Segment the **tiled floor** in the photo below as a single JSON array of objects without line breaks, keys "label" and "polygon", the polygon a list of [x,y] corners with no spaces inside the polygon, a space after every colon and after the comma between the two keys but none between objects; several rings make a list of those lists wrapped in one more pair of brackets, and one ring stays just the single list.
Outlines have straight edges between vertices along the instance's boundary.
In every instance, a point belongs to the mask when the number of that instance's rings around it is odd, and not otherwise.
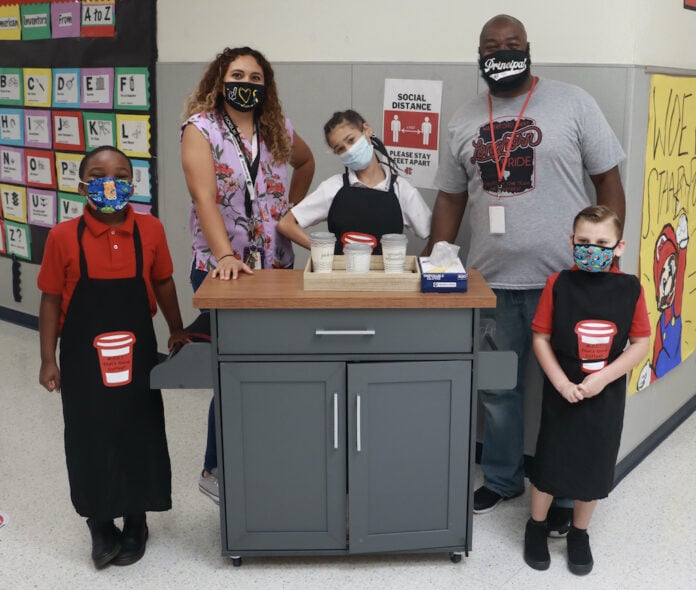
[{"label": "tiled floor", "polygon": [[63,448],[61,403],[57,395],[48,393],[38,386],[38,334],[33,331],[0,321],[0,511],[9,516],[9,523],[0,530],[0,589],[139,588],[338,589],[342,588],[487,589],[499,588],[676,589],[696,587],[696,530],[694,526],[696,478],[696,416],[691,417],[617,487],[608,499],[599,504],[590,530],[596,568],[588,577],[578,578],[567,571],[564,540],[550,540],[552,563],[548,572],[531,571],[522,561],[522,532],[528,513],[529,495],[501,504],[494,512],[474,517],[473,551],[458,564],[452,564],[446,554],[333,558],[246,558],[241,568],[233,568],[229,560],[220,556],[219,519],[216,506],[196,489],[202,456],[210,391],[164,391],[164,399],[173,475],[173,511],[148,515],[151,533],[146,556],[135,565],[95,571],[91,563],[88,530],[70,504]]}]

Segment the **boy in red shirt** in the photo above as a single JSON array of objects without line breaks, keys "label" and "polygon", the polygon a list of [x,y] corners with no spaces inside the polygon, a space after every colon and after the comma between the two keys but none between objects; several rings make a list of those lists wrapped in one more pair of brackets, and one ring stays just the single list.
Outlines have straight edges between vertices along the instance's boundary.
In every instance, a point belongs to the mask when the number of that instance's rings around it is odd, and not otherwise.
[{"label": "boy in red shirt", "polygon": [[[110,146],[103,146],[87,154],[80,164],[80,193],[88,199],[83,216],[57,225],[50,230],[37,283],[42,293],[39,316],[41,352],[40,383],[49,391],[61,391],[65,428],[65,448],[72,503],[79,514],[86,517],[92,538],[92,558],[97,569],[109,564],[128,565],[143,557],[148,534],[145,512],[171,509],[171,474],[160,391],[149,389],[149,372],[157,361],[157,347],[152,320],[159,304],[170,330],[169,347],[186,340],[172,276],[173,268],[162,224],[156,217],[135,214],[128,201],[133,191],[131,162],[124,153]],[[112,523],[115,517],[124,517],[123,533]],[[60,334],[60,369],[56,359],[56,345]]]},{"label": "boy in red shirt", "polygon": [[622,273],[612,261],[623,253],[622,225],[617,215],[606,206],[591,206],[582,210],[574,220],[571,244],[576,265],[572,268],[550,276],[542,293],[532,326],[534,351],[544,372],[542,415],[531,482],[531,517],[526,525],[524,559],[534,569],[545,570],[551,565],[547,542],[548,528],[546,518],[553,497],[574,498],[573,521],[567,537],[569,570],[578,575],[588,574],[594,567],[587,528],[598,499],[606,497],[611,489],[621,436],[626,394],[626,373],[638,365],[649,352],[650,325],[643,290],[637,277]]}]

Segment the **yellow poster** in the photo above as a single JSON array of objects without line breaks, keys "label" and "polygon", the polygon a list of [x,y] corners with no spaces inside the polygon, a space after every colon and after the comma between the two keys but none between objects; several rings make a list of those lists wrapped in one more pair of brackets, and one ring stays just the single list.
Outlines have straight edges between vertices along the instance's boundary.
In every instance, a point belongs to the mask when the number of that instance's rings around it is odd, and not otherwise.
[{"label": "yellow poster", "polygon": [[20,9],[18,4],[6,6],[0,6],[0,41],[5,40],[21,40]]},{"label": "yellow poster", "polygon": [[50,68],[24,68],[23,72],[24,80],[24,92],[25,106],[34,107],[50,107],[52,98],[52,72]]},{"label": "yellow poster", "polygon": [[689,253],[690,248],[696,246],[692,239],[696,229],[696,78],[654,75],[651,81],[646,149],[640,251],[640,279],[644,289],[652,328],[651,347],[648,357],[633,371],[629,385],[630,393],[642,389],[662,377],[692,354],[696,344],[696,251]]}]

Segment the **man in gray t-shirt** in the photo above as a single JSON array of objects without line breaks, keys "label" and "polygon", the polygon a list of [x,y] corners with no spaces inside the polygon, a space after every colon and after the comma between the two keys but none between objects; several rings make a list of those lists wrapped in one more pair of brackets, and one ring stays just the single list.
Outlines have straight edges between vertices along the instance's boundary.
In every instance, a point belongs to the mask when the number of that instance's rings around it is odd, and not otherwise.
[{"label": "man in gray t-shirt", "polygon": [[[449,148],[442,151],[436,180],[439,190],[433,212],[431,236],[426,252],[438,241],[454,242],[467,204],[470,210],[470,248],[466,265],[479,270],[497,294],[496,310],[482,310],[482,320],[489,316],[495,320],[497,346],[518,352],[518,386],[512,390],[479,392],[485,410],[482,462],[485,484],[474,493],[474,513],[491,511],[500,501],[520,495],[524,491],[523,448],[523,406],[526,363],[531,344],[531,323],[546,277],[573,264],[568,240],[575,214],[590,203],[582,181],[586,172],[594,185],[598,203],[610,207],[624,220],[626,202],[617,165],[626,157],[620,145],[593,98],[579,87],[530,75],[529,45],[523,24],[512,17],[501,14],[488,21],[481,32],[479,49],[481,73],[490,88],[458,109],[448,126]],[[566,510],[559,534],[567,532],[569,515]]]}]

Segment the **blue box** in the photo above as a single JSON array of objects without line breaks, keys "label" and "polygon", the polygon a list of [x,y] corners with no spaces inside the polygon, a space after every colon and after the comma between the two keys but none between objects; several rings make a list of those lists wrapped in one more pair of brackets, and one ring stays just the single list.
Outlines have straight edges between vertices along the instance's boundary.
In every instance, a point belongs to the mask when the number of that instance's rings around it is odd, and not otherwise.
[{"label": "blue box", "polygon": [[429,262],[429,257],[419,257],[418,261],[421,274],[421,292],[437,292],[441,293],[452,292],[466,292],[468,284],[468,275],[459,258],[456,263],[446,268],[436,267]]}]

